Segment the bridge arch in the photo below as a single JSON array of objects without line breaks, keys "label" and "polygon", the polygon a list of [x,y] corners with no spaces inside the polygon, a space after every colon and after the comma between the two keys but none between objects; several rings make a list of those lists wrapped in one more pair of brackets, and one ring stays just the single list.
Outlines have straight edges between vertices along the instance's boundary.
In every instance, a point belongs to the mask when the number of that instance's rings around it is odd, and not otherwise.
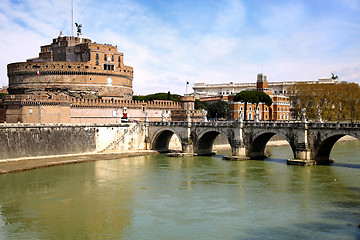
[{"label": "bridge arch", "polygon": [[289,144],[293,153],[293,157],[295,158],[295,147],[293,143],[292,145],[292,141],[289,140],[286,134],[279,131],[273,130],[269,130],[271,131],[266,131],[258,133],[253,136],[253,141],[251,141],[247,144],[248,146],[248,157],[251,159],[258,159],[256,160],[264,159],[266,158],[265,151],[266,146],[269,141],[273,136],[277,134],[284,138]]},{"label": "bridge arch", "polygon": [[319,144],[317,145],[313,144],[315,145],[314,150],[315,157],[314,158],[317,164],[324,164],[326,165],[332,162],[330,158],[330,154],[333,147],[338,141],[341,138],[345,136],[350,136],[360,140],[360,136],[359,136],[355,133],[347,132],[343,132],[345,133],[340,133],[334,134],[329,136],[329,135],[326,136],[321,139]]},{"label": "bridge arch", "polygon": [[209,155],[213,154],[212,150],[214,145],[215,139],[220,135],[224,135],[227,139],[229,144],[232,145],[231,142],[231,138],[227,135],[230,135],[228,133],[220,130],[215,129],[211,129],[209,130],[205,130],[198,134],[197,138],[195,139],[194,146],[194,153],[198,154],[199,155]]},{"label": "bridge arch", "polygon": [[[150,142],[151,144],[151,149],[156,150],[160,152],[168,152],[170,151],[169,147],[170,141],[173,136],[173,135],[177,136],[181,143],[181,135],[172,129],[166,128],[165,129],[161,129],[154,133],[153,137]],[[183,150],[183,146],[181,146],[182,149],[180,150]]]}]

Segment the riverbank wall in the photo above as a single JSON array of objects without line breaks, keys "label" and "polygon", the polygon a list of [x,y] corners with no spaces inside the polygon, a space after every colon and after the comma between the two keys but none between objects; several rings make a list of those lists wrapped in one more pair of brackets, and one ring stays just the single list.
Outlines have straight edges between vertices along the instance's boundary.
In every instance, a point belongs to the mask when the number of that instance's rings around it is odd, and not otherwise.
[{"label": "riverbank wall", "polygon": [[145,138],[145,129],[142,124],[128,123],[124,124],[118,124],[0,124],[0,159],[8,159],[28,157],[33,157],[57,155],[91,153],[102,153],[114,151],[127,151],[142,150],[146,149]]}]

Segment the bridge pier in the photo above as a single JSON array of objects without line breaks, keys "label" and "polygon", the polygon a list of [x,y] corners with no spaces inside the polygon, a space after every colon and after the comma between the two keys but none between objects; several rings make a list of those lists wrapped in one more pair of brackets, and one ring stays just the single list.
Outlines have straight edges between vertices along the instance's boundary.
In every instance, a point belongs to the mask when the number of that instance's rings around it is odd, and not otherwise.
[{"label": "bridge pier", "polygon": [[288,165],[293,165],[304,166],[315,165],[316,163],[312,156],[314,155],[311,148],[307,146],[304,145],[306,144],[297,144],[296,148],[295,149],[295,159],[288,159],[287,162]]},{"label": "bridge pier", "polygon": [[239,160],[247,160],[250,158],[246,156],[246,147],[243,145],[238,145],[236,146],[232,146],[232,156],[225,156],[224,159]]},{"label": "bridge pier", "polygon": [[232,156],[224,156],[223,159],[230,160],[248,160],[249,158],[247,155],[247,149],[244,143],[243,138],[243,122],[240,122],[239,125],[239,129],[238,131],[234,131],[234,140],[230,141],[230,143],[232,151]]},{"label": "bridge pier", "polygon": [[185,141],[187,140],[183,141],[182,139],[181,143],[182,147],[182,152],[185,153],[189,153],[193,154],[194,153],[193,148],[192,142],[191,144],[190,141]]}]

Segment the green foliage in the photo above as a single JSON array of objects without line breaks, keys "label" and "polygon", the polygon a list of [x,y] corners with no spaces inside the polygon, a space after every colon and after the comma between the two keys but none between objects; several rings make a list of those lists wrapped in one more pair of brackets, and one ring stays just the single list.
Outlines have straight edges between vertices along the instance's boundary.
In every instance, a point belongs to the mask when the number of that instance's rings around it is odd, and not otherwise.
[{"label": "green foliage", "polygon": [[295,118],[300,120],[301,116],[301,109],[305,108],[307,119],[316,121],[320,112],[322,120],[327,121],[360,121],[360,86],[355,83],[342,82],[337,84],[312,84],[296,83],[290,90],[290,98],[292,105],[292,111]]},{"label": "green foliage", "polygon": [[7,93],[0,93],[0,99],[3,99],[6,94]]},{"label": "green foliage", "polygon": [[198,110],[204,109],[206,110],[208,109],[208,105],[210,105],[206,102],[201,101],[197,99],[195,101],[195,109]]},{"label": "green foliage", "polygon": [[229,106],[227,102],[221,101],[220,100],[216,102],[207,106],[209,107],[207,108],[208,112],[208,117],[211,118],[224,118],[228,116],[230,112],[230,110]]},{"label": "green foliage", "polygon": [[247,90],[239,92],[235,95],[234,100],[236,102],[252,103],[255,104],[264,103],[268,106],[271,106],[272,104],[272,100],[269,95],[261,91],[251,90]]},{"label": "green foliage", "polygon": [[139,96],[133,95],[133,100],[138,100],[148,102],[146,101],[161,100],[167,100],[178,101],[178,97],[181,95],[175,94],[170,94],[170,92],[166,93],[159,93],[151,94],[143,96]]}]

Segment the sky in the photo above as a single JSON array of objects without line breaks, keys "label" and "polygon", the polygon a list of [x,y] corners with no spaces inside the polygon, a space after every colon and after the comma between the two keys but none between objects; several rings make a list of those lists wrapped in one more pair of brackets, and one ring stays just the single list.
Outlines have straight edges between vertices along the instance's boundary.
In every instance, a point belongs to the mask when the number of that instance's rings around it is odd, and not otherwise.
[{"label": "sky", "polygon": [[[360,83],[360,0],[105,0],[73,0],[74,8],[74,22],[81,23],[83,36],[95,42],[117,45],[118,51],[124,53],[124,64],[134,68],[133,91],[138,95],[160,92],[168,92],[180,94],[191,93],[193,83],[204,83],[255,82],[257,73],[266,73],[269,82],[276,81],[316,80],[323,77],[331,77],[331,73],[338,75],[340,81],[355,82]],[[0,7],[0,86],[8,85],[7,64],[15,62],[23,62],[27,59],[37,57],[40,50],[40,46],[50,44],[62,31],[64,35],[71,35],[71,0],[2,0]]]}]

